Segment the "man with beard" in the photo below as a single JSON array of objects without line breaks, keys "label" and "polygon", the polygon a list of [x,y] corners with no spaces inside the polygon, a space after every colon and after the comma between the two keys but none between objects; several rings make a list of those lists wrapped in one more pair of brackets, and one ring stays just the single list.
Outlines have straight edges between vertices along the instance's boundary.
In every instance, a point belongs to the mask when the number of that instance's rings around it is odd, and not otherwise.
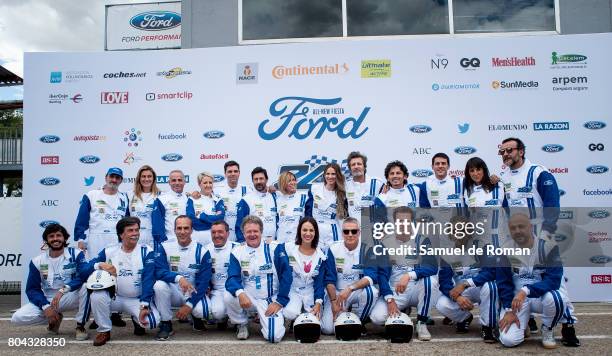
[{"label": "man with beard", "polygon": [[174,232],[174,222],[177,217],[181,215],[186,215],[186,208],[188,199],[188,195],[183,191],[186,182],[184,173],[180,170],[174,170],[169,173],[169,183],[171,191],[162,193],[155,201],[152,216],[152,234],[156,243],[160,243],[169,240],[175,240],[176,236]]},{"label": "man with beard", "polygon": [[361,212],[363,208],[367,208],[374,205],[374,201],[384,186],[383,182],[377,178],[366,175],[367,169],[367,157],[359,152],[353,151],[348,156],[347,160],[351,173],[351,179],[347,179],[346,184],[346,191],[348,203],[348,208],[349,216],[356,218],[361,223]]},{"label": "man with beard", "polygon": [[86,296],[86,289],[76,269],[76,252],[74,247],[67,247],[67,242],[70,236],[64,227],[58,224],[51,224],[44,229],[43,239],[48,249],[32,259],[29,265],[29,272],[25,291],[29,302],[16,311],[11,318],[11,323],[18,326],[48,323],[48,330],[53,333],[58,333],[63,317],[63,312],[78,309],[75,319],[77,321],[76,334],[76,340],[86,340],[88,336],[84,326],[89,314],[89,300]]},{"label": "man with beard", "polygon": [[242,220],[249,215],[254,215],[261,219],[263,223],[262,238],[267,241],[276,240],[279,219],[277,211],[276,193],[269,193],[267,185],[268,179],[267,171],[261,167],[256,167],[251,174],[253,183],[255,190],[246,194],[239,203],[235,228],[237,242],[245,242],[244,234],[241,229]]}]

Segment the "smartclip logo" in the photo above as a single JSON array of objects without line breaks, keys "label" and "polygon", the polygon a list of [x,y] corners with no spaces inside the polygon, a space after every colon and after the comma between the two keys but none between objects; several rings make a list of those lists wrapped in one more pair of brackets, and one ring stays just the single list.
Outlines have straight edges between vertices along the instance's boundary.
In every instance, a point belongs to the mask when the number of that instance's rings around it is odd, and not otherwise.
[{"label": "smartclip logo", "polygon": [[433,91],[456,90],[473,90],[481,88],[479,83],[433,83],[431,87]]},{"label": "smartclip logo", "polygon": [[552,131],[569,130],[570,126],[569,127],[569,122],[536,122],[534,123],[533,124],[533,130],[536,131]]},{"label": "smartclip logo", "polygon": [[236,66],[236,84],[258,84],[258,63],[238,63]]},{"label": "smartclip logo", "polygon": [[507,58],[493,57],[492,60],[492,65],[494,68],[499,67],[518,67],[535,66],[536,62],[535,58],[531,56],[527,57],[505,57]]},{"label": "smartclip logo", "polygon": [[503,81],[505,80],[500,81],[494,80],[490,86],[495,90],[514,90],[533,89],[537,89],[539,86],[539,82],[531,80],[529,81],[515,80],[517,81]]},{"label": "smartclip logo", "polygon": [[185,91],[181,92],[161,93],[147,93],[145,97],[146,101],[165,100],[191,100],[193,96],[193,93]]},{"label": "smartclip logo", "polygon": [[101,95],[101,104],[124,104],[128,103],[129,96],[129,92],[102,92]]}]

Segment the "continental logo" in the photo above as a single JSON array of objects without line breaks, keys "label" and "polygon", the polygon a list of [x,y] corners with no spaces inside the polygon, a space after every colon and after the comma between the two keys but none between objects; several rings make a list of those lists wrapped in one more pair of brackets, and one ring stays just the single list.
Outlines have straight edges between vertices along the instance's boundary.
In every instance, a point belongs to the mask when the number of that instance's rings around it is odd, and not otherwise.
[{"label": "continental logo", "polygon": [[376,60],[361,60],[361,78],[390,78],[392,74],[391,69],[391,60],[385,59],[380,59]]},{"label": "continental logo", "polygon": [[272,76],[276,79],[282,79],[286,77],[314,76],[325,75],[337,75],[349,72],[349,67],[347,63],[341,63],[343,64],[335,63],[337,64],[314,66],[305,66],[301,65],[291,66],[285,66],[281,65],[273,67],[272,72]]}]

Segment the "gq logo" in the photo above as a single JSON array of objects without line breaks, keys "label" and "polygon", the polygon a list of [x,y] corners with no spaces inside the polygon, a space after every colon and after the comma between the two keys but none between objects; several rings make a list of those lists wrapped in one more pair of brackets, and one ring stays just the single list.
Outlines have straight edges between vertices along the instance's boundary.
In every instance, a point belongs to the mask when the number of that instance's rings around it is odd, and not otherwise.
[{"label": "gq logo", "polygon": [[596,143],[590,143],[588,147],[590,151],[604,151],[605,146],[603,145],[605,144],[600,143],[594,144]]},{"label": "gq logo", "polygon": [[470,58],[472,59],[467,58],[463,58],[460,60],[460,64],[463,68],[467,69],[470,67],[475,68],[479,68],[480,66],[480,62],[479,58]]},{"label": "gq logo", "polygon": [[[369,127],[360,128],[371,108],[365,106],[357,118],[352,117],[320,116],[318,112],[330,112],[334,115],[344,113],[344,108],[316,108],[311,111],[310,105],[323,106],[332,106],[341,102],[343,98],[322,99],[302,97],[282,97],[271,103],[269,111],[272,118],[263,120],[258,127],[258,135],[265,140],[273,140],[278,138],[286,132],[288,137],[292,137],[299,140],[303,140],[314,135],[313,139],[320,139],[326,132],[335,133],[341,139],[351,138],[356,139],[364,135]],[[271,121],[276,119],[277,126]]]}]

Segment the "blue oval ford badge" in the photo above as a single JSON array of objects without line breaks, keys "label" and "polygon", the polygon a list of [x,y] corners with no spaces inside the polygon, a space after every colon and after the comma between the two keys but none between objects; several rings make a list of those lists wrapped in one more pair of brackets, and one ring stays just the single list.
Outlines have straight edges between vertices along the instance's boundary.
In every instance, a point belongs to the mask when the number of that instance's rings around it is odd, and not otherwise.
[{"label": "blue oval ford badge", "polygon": [[213,178],[215,183],[221,182],[221,181],[225,180],[225,177],[223,175],[215,174],[214,173]]},{"label": "blue oval ford badge", "polygon": [[54,224],[60,224],[56,221],[52,220],[44,220],[39,223],[39,226],[43,228],[47,228],[49,225]]},{"label": "blue oval ford badge", "polygon": [[455,148],[454,152],[458,154],[465,155],[467,155],[472,154],[476,152],[476,149],[472,147],[468,146],[460,146],[456,148]]},{"label": "blue oval ford badge", "polygon": [[599,121],[587,121],[589,122],[585,122],[583,126],[587,129],[595,130],[602,129],[606,127],[606,123]]},{"label": "blue oval ford badge", "polygon": [[427,133],[433,130],[432,129],[432,128],[426,125],[416,125],[411,127],[410,126],[409,130],[414,133]]},{"label": "blue oval ford badge", "polygon": [[171,29],[181,25],[181,15],[177,13],[169,11],[147,11],[133,16],[130,20],[130,25],[136,29],[148,31],[158,31]]},{"label": "blue oval ford badge", "polygon": [[425,178],[430,176],[434,173],[430,170],[426,169],[420,169],[412,171],[412,176],[420,178]]},{"label": "blue oval ford badge", "polygon": [[46,177],[39,180],[40,184],[47,186],[51,186],[56,185],[60,183],[60,181],[58,178],[52,177]]},{"label": "blue oval ford badge", "polygon": [[78,160],[82,163],[87,164],[94,164],[100,161],[100,158],[96,156],[91,155],[87,155],[82,157]]},{"label": "blue oval ford badge", "polygon": [[181,154],[175,153],[170,153],[163,155],[161,158],[162,160],[170,162],[174,162],[182,160],[183,156]]},{"label": "blue oval ford badge", "polygon": [[594,174],[602,174],[608,172],[608,167],[600,165],[593,165],[588,167],[587,167],[586,171],[589,173]]},{"label": "blue oval ford badge", "polygon": [[209,131],[204,133],[203,136],[208,139],[217,139],[221,138],[225,136],[225,133],[221,131],[217,131],[213,130],[214,131]]},{"label": "blue oval ford badge", "polygon": [[610,213],[606,210],[600,209],[602,210],[594,210],[588,213],[588,216],[595,219],[602,219],[606,218],[610,216]]},{"label": "blue oval ford badge", "polygon": [[561,151],[565,148],[561,145],[557,144],[547,144],[543,146],[542,149],[545,152],[552,153],[556,153]]},{"label": "blue oval ford badge", "polygon": [[40,137],[40,139],[39,140],[44,143],[54,143],[60,141],[60,137],[59,137],[55,135],[47,135]]}]

